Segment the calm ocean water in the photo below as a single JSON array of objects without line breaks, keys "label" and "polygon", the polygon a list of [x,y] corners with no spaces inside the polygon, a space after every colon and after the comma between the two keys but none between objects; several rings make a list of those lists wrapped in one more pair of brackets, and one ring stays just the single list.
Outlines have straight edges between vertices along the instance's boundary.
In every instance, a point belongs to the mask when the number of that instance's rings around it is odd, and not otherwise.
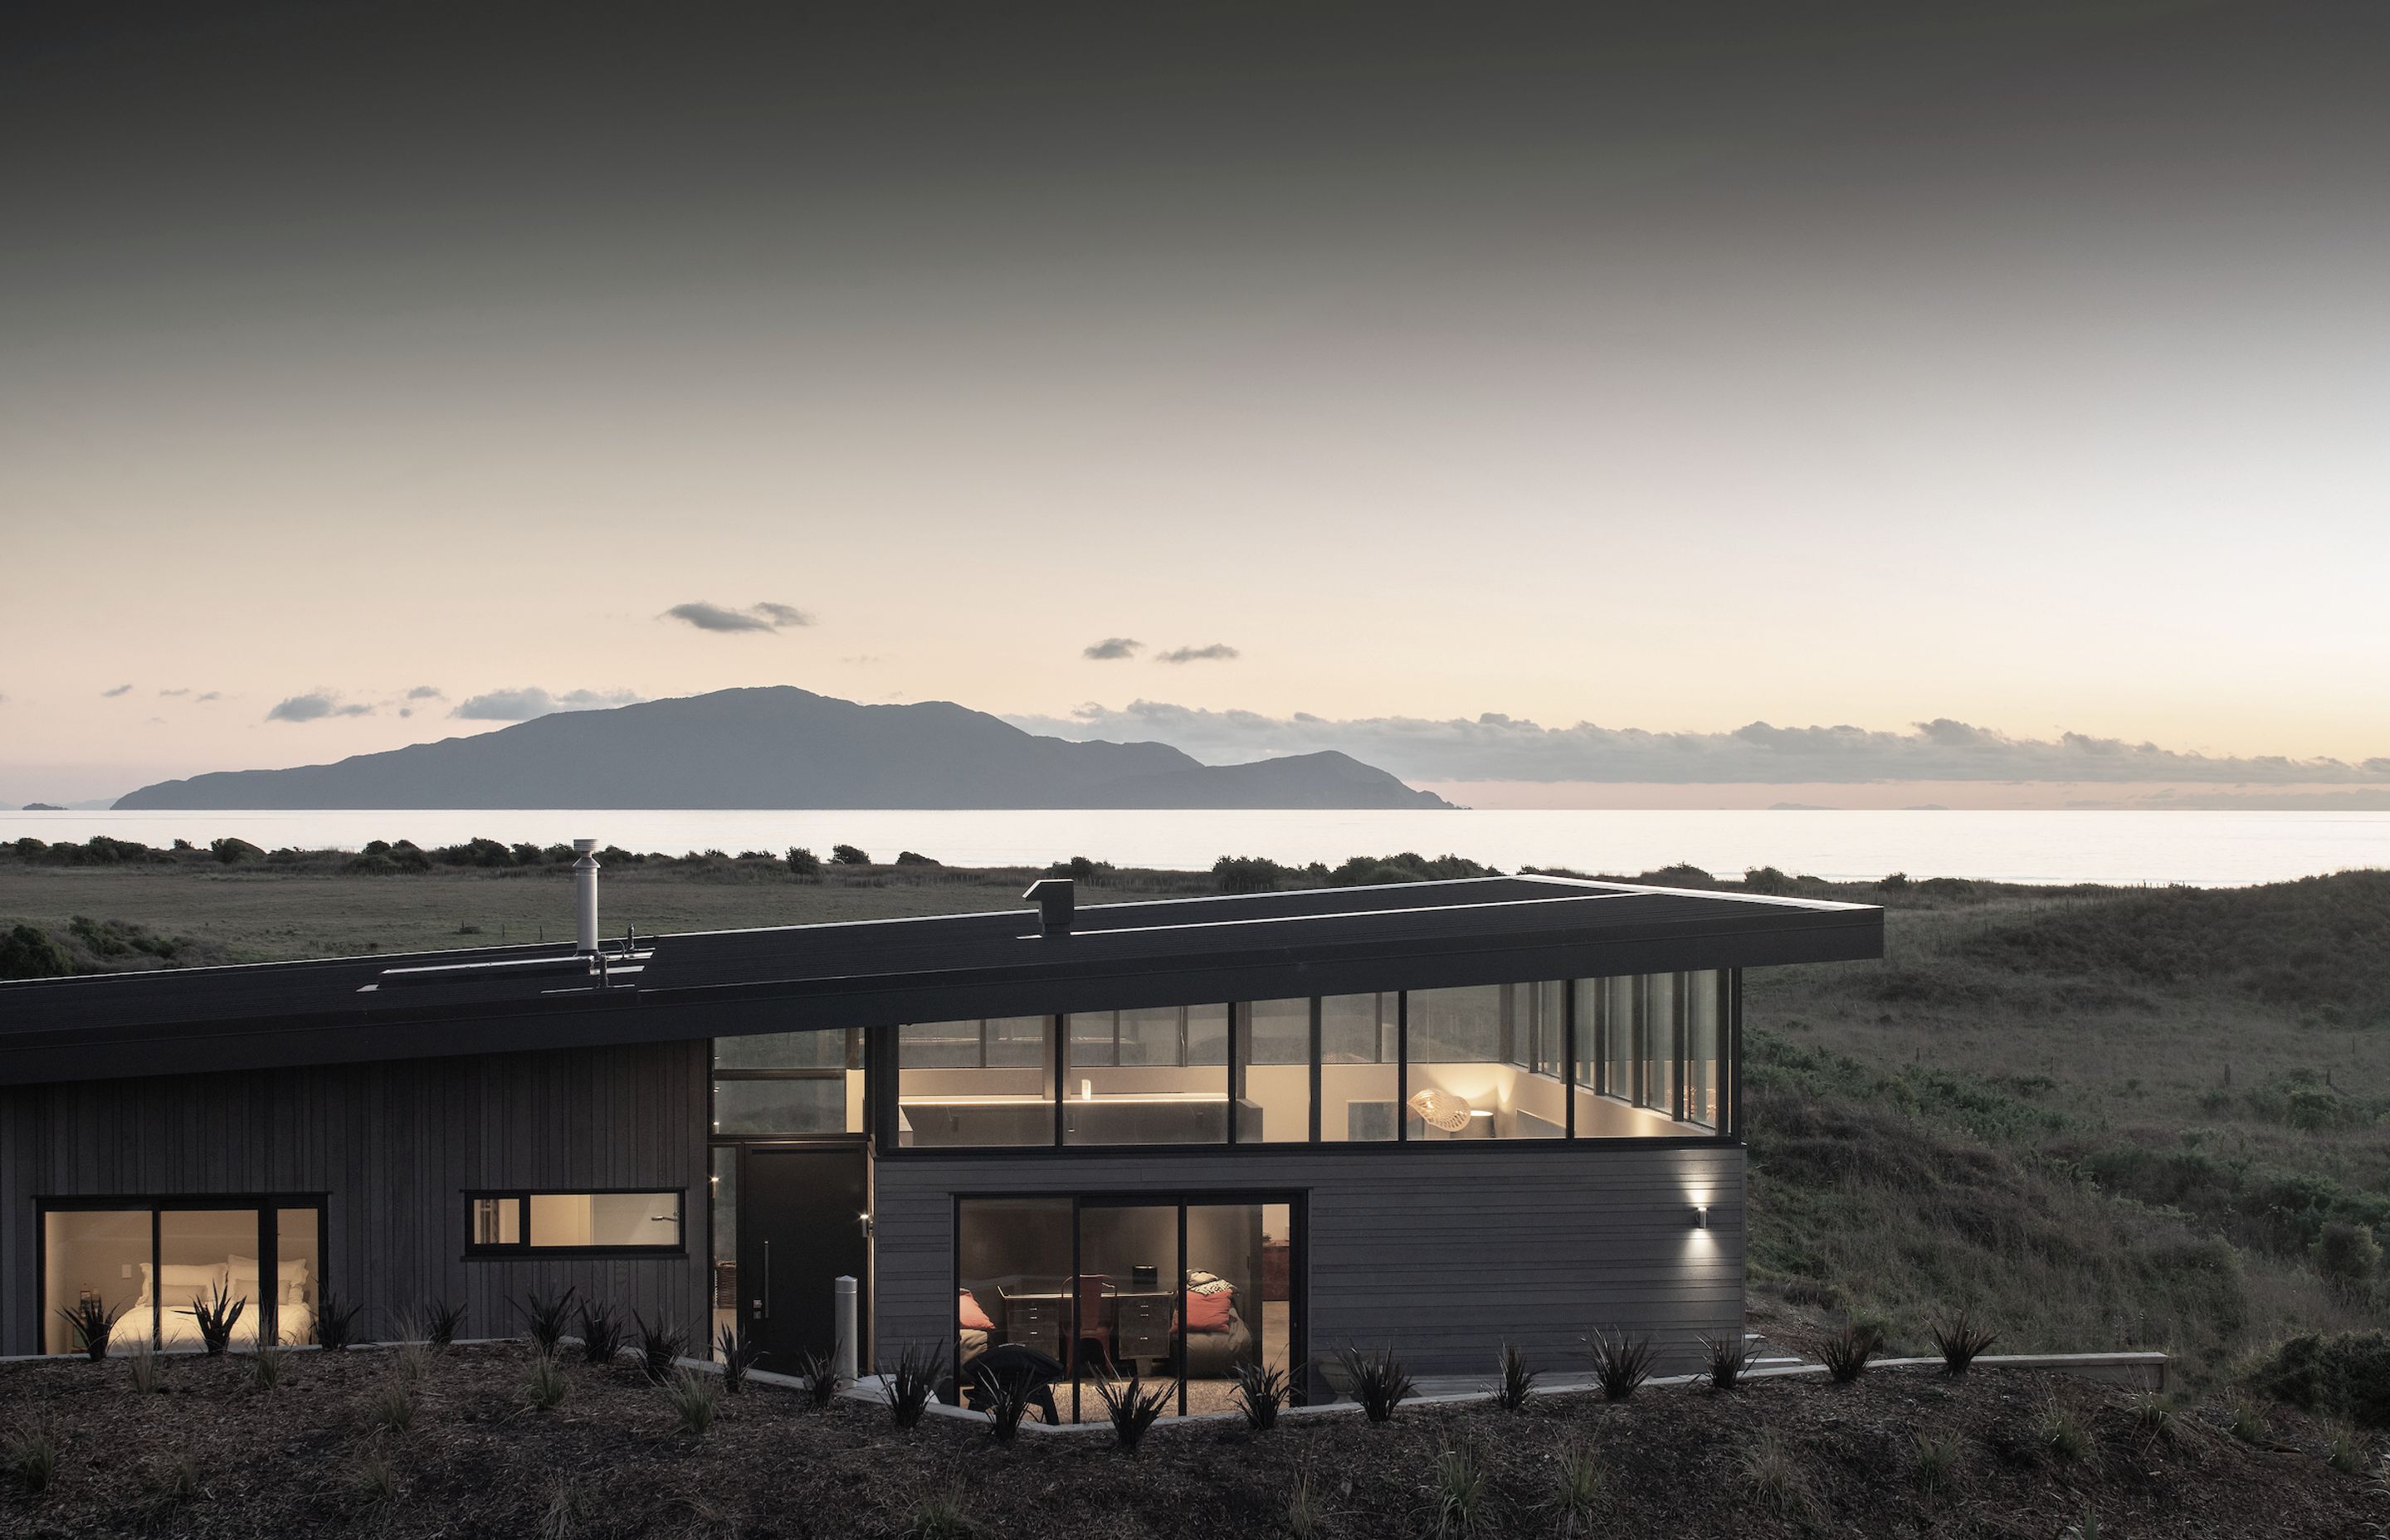
[{"label": "calm ocean water", "polygon": [[1628,874],[1682,860],[1723,875],[1763,864],[1829,879],[1872,879],[1892,871],[2027,882],[2245,884],[2390,863],[2390,813],[2235,812],[1505,810],[1436,811],[434,811],[3,813],[0,839],[84,840],[96,833],[153,844],[237,836],[263,847],[354,848],[372,839],[409,839],[426,846],[480,836],[546,844],[585,835],[638,851],[745,850],[854,843],[883,861],[908,848],[952,865],[1038,865],[1078,853],[1128,866],[1203,868],[1224,853],[1334,864],[1354,853],[1455,853],[1510,869],[1524,864]]}]

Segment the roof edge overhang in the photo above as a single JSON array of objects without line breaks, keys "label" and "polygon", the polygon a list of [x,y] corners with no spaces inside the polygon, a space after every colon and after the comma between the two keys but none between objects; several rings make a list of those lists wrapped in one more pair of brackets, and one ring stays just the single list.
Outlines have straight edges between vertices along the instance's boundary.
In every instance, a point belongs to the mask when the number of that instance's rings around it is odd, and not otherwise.
[{"label": "roof edge overhang", "polygon": [[51,1084],[175,1073],[270,1071],[416,1059],[598,1047],[780,1032],[882,1026],[916,1021],[1248,1000],[1623,974],[1874,959],[1883,956],[1883,911],[1872,906],[1783,901],[1745,904],[1699,918],[1607,930],[1529,927],[1463,936],[1287,940],[1274,926],[1252,927],[1251,943],[1162,956],[1120,947],[1128,931],[1092,931],[1054,947],[1024,935],[1024,961],[1002,966],[618,990],[314,1011],[256,1020],[19,1031],[0,1039],[0,1084]]}]

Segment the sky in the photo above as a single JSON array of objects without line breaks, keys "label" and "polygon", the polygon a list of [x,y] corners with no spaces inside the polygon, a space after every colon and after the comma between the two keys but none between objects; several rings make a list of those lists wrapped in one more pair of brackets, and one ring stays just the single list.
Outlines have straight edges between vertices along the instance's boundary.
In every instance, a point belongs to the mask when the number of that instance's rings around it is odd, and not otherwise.
[{"label": "sky", "polygon": [[1868,780],[1971,781],[2390,786],[2390,8],[2362,4],[656,7],[253,1],[215,6],[17,5],[0,26],[0,801],[96,799],[172,774],[325,761],[570,708],[780,682],[867,701],[950,699],[1054,731],[1166,737],[1208,758],[1342,746],[1420,780],[1599,804],[1623,786]]}]

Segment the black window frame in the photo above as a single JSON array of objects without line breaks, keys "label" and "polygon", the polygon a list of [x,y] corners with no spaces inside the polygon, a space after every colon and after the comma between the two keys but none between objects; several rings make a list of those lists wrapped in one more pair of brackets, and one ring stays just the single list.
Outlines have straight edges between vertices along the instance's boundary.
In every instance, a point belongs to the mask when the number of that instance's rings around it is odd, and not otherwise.
[{"label": "black window frame", "polygon": [[[465,1188],[463,1192],[466,1259],[685,1258],[688,1255],[689,1211],[687,1187],[657,1185]],[[622,1195],[671,1196],[676,1206],[676,1239],[673,1245],[539,1246],[533,1243],[530,1200],[534,1197],[618,1196]],[[474,1239],[474,1205],[482,1200],[515,1200],[518,1240],[482,1243]]]},{"label": "black window frame", "polygon": [[[1728,968],[1689,968],[1507,982],[1523,990],[1561,983],[1559,1030],[1565,1117],[1561,1139],[1531,1142],[1639,1149],[1741,1144],[1742,969]],[[1386,1140],[1323,1140],[1321,1102],[1325,996],[1311,995],[1311,1124],[1308,1140],[1253,1142],[1237,1136],[1238,1017],[1253,1000],[1227,1001],[1229,1110],[1224,1139],[1217,1143],[1086,1144],[1068,1142],[1062,1127],[1068,1100],[1069,1018],[1095,1011],[1043,1013],[1050,1026],[1053,1137],[1047,1144],[911,1147],[899,1143],[897,1078],[903,1070],[901,1026],[867,1031],[867,1127],[877,1157],[900,1160],[1047,1158],[1329,1149],[1355,1153],[1430,1141],[1444,1149],[1511,1148],[1519,1139],[1413,1141],[1401,1105],[1410,1088],[1410,989],[1368,992],[1394,997],[1394,1054],[1370,1061],[1394,1068],[1398,1091],[1394,1136]],[[1690,1068],[1685,1020],[1694,978],[1710,974],[1719,994],[1717,1123],[1695,1123],[1686,1117]],[[1675,1132],[1655,1135],[1580,1136],[1575,1095],[1582,1090],[1660,1115],[1681,1126]],[[1675,1083],[1667,1105],[1652,1105],[1646,1072],[1653,1047],[1664,1047]],[[1663,972],[1677,979],[1666,1024],[1651,1023],[1650,978]],[[1587,1021],[1578,984],[1606,985],[1623,980],[1632,1007],[1625,1021],[1617,1020],[1608,986],[1590,989],[1593,1020]],[[1613,1085],[1613,1049],[1621,1047],[1629,1084]],[[1589,1033],[1591,1081],[1579,1078],[1578,1066]],[[1504,1013],[1505,1039],[1514,1033],[1515,1001]],[[1658,1031],[1668,1034],[1664,1046],[1651,1041]],[[1186,1008],[1220,1005],[1204,1000]]]},{"label": "black window frame", "polygon": [[[29,1291],[35,1315],[35,1342],[44,1341],[51,1303],[46,1296],[48,1234],[47,1216],[54,1213],[148,1213],[152,1279],[160,1276],[163,1213],[258,1210],[261,1278],[268,1257],[279,1258],[278,1213],[284,1209],[313,1209],[316,1214],[315,1247],[316,1297],[318,1303],[330,1296],[329,1192],[241,1193],[83,1195],[35,1198],[34,1203],[33,1288]],[[271,1326],[275,1341],[280,1341],[279,1307],[260,1281],[257,1327]],[[153,1286],[148,1339],[154,1348],[162,1343],[162,1316],[166,1309],[161,1283]]]}]

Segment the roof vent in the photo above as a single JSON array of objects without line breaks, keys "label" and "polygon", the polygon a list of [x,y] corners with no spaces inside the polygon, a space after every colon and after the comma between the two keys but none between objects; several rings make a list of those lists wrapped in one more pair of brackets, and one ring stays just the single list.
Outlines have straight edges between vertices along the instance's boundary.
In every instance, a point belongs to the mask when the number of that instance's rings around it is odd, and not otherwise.
[{"label": "roof vent", "polygon": [[1045,879],[1032,884],[1022,895],[1024,901],[1036,903],[1040,906],[1043,933],[1049,937],[1066,935],[1072,931],[1074,908],[1074,882],[1069,879]]},{"label": "roof vent", "polygon": [[599,950],[598,923],[598,878],[599,867],[593,853],[599,847],[596,839],[575,839],[572,844],[580,856],[573,867],[577,913],[577,952],[583,956],[596,956]]}]

